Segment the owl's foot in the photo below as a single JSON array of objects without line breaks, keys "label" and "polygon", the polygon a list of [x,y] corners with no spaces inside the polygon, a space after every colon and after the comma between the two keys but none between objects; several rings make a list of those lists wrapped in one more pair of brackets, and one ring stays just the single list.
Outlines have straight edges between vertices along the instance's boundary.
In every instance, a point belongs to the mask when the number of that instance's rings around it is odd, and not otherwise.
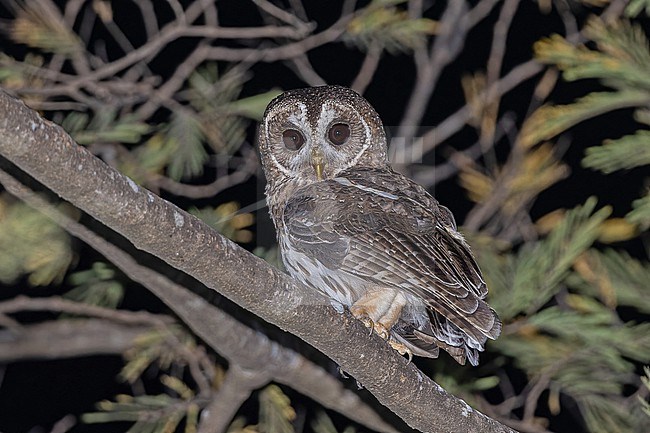
[{"label": "owl's foot", "polygon": [[389,345],[401,355],[407,355],[409,364],[411,362],[413,355],[411,350],[407,346],[391,337],[390,334],[390,328],[387,328],[381,321],[384,317],[377,322],[373,321],[368,312],[363,306],[355,304],[350,309],[351,313],[356,319],[361,321],[370,330],[371,336],[373,331],[383,339],[388,341]]},{"label": "owl's foot", "polygon": [[371,336],[374,328],[374,322],[368,314],[364,310],[360,308],[355,308],[354,306],[349,310],[355,318],[363,323],[366,327],[370,329],[370,334]]},{"label": "owl's foot", "polygon": [[356,319],[361,321],[366,327],[370,329],[370,334],[371,336],[373,331],[383,339],[388,340],[390,334],[389,330],[380,322],[373,321],[369,314],[362,309],[364,308],[353,306],[350,310],[353,315]]},{"label": "owl's foot", "polygon": [[369,291],[354,303],[350,308],[352,315],[359,320],[376,333],[384,340],[388,340],[390,336],[390,330],[397,321],[406,302],[404,296],[397,291],[386,289],[375,290]]},{"label": "owl's foot", "polygon": [[380,322],[374,324],[374,330],[382,339],[387,340],[389,339],[390,334],[389,329],[388,329]]}]

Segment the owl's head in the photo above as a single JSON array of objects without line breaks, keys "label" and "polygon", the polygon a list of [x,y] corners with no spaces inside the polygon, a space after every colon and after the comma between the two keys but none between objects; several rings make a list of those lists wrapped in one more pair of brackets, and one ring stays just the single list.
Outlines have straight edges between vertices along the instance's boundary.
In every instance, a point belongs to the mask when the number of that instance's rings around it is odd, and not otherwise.
[{"label": "owl's head", "polygon": [[262,162],[269,185],[279,181],[295,181],[306,184],[334,177],[341,171],[354,166],[373,167],[384,167],[388,164],[386,138],[381,120],[371,105],[361,96],[352,90],[341,86],[322,86],[287,91],[274,99],[268,106],[259,129],[259,143]]}]

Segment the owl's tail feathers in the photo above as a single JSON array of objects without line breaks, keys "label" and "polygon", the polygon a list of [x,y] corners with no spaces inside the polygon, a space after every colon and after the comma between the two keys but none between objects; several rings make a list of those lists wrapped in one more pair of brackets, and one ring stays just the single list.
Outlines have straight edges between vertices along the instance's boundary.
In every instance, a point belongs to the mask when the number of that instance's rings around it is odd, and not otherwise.
[{"label": "owl's tail feathers", "polygon": [[[443,302],[430,300],[428,309],[431,328],[420,330],[451,347],[462,349],[472,365],[476,365],[478,361],[478,352],[483,351],[487,339],[495,339],[500,335],[502,326],[497,314],[486,302],[470,293],[463,302]],[[442,344],[441,347],[449,352]]]},{"label": "owl's tail feathers", "polygon": [[440,347],[444,350],[457,362],[461,365],[465,365],[467,359],[470,363],[473,367],[478,365],[479,357],[478,352],[483,350],[482,346],[476,348],[468,346],[465,341],[455,341],[454,344],[450,344],[440,339],[426,333],[414,329],[414,336],[420,341],[433,346],[436,346],[436,358]]},{"label": "owl's tail feathers", "polygon": [[472,365],[477,366],[479,358],[479,352],[483,351],[487,339],[496,339],[501,331],[501,323],[495,311],[482,300],[478,299],[474,311],[464,311],[458,309],[458,305],[450,306],[440,303],[434,308],[429,309],[430,328],[417,330],[413,334],[421,340],[433,343],[447,351],[456,361],[464,366],[466,359]]},{"label": "owl's tail feathers", "polygon": [[[481,300],[476,311],[467,317],[467,321],[470,326],[479,332],[481,336],[494,340],[501,334],[502,324],[497,314],[485,301]],[[483,338],[483,342],[485,342],[485,338]]]},{"label": "owl's tail feathers", "polygon": [[440,347],[450,354],[459,364],[464,365],[467,360],[473,367],[479,364],[479,352],[484,351],[484,345],[488,339],[495,339],[500,335],[502,326],[496,312],[483,300],[477,299],[473,310],[464,311],[458,309],[458,305],[450,306],[441,303],[432,308],[428,308],[429,322],[425,327],[421,325],[416,328],[413,324],[400,321],[393,326],[393,336],[408,347],[414,355],[433,358],[438,358]]}]

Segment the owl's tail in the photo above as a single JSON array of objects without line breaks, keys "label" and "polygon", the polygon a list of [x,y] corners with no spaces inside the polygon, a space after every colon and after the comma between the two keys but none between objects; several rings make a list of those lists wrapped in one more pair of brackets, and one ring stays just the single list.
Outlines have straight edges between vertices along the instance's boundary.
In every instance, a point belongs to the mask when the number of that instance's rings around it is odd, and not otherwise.
[{"label": "owl's tail", "polygon": [[489,315],[490,317],[483,320],[474,320],[470,317],[459,317],[462,328],[458,326],[445,316],[455,316],[447,312],[443,315],[434,310],[428,309],[430,322],[423,328],[417,329],[411,324],[401,321],[393,327],[393,332],[399,340],[409,348],[413,354],[424,357],[438,358],[440,347],[444,350],[462,366],[467,361],[474,366],[478,365],[480,352],[484,350],[484,345],[488,338],[496,339],[501,331],[501,323],[498,319],[495,312],[484,302],[480,301],[481,306],[485,308],[475,319]]}]

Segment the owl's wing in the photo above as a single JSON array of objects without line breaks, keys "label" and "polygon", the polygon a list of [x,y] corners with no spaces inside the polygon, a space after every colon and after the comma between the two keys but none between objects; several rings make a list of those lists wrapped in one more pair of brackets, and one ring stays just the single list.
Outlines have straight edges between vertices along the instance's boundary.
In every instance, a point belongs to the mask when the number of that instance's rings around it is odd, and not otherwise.
[{"label": "owl's wing", "polygon": [[420,298],[433,313],[431,317],[433,327],[448,328],[447,320],[470,336],[469,346],[480,350],[487,337],[493,339],[499,335],[501,326],[496,314],[483,300],[487,290],[479,269],[466,243],[457,231],[450,212],[441,206],[423,189],[406,178],[394,172],[357,169],[330,180],[312,184],[304,188],[287,203],[283,217],[292,245],[335,272],[342,272],[375,282],[379,286],[402,289]]}]

